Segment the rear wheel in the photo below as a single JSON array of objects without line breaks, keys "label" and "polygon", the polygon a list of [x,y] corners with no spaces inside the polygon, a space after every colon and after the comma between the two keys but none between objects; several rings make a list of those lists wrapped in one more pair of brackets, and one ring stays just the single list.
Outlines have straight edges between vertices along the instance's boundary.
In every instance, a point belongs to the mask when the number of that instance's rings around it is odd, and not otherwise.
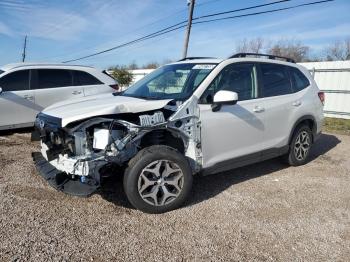
[{"label": "rear wheel", "polygon": [[290,146],[289,152],[285,157],[288,163],[289,164],[293,166],[297,166],[305,164],[307,162],[312,144],[312,133],[310,129],[307,125],[301,125],[295,132],[291,141]]},{"label": "rear wheel", "polygon": [[130,160],[129,165],[124,175],[124,190],[130,203],[136,208],[147,213],[163,213],[178,208],[187,198],[191,190],[193,177],[191,169],[188,162],[183,155],[174,149],[161,145],[156,145],[141,150],[134,158]]}]

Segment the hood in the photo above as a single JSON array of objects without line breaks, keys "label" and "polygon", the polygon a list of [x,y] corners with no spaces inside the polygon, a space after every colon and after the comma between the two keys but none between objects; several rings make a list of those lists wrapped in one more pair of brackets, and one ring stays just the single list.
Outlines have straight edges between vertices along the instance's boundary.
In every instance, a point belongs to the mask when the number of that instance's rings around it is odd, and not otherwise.
[{"label": "hood", "polygon": [[170,99],[164,100],[146,100],[137,98],[122,96],[115,96],[111,94],[105,94],[107,95],[102,95],[86,97],[80,99],[68,100],[57,103],[43,110],[42,112],[47,115],[61,119],[62,128],[63,127],[72,122],[92,117],[112,114],[127,113],[136,113],[160,109],[167,105],[171,101]]}]

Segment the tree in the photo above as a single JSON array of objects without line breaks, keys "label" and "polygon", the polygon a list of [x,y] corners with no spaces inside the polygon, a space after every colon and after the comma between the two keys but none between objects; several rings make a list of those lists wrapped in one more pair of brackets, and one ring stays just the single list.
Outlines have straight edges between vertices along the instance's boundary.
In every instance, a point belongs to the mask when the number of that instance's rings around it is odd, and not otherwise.
[{"label": "tree", "polygon": [[132,61],[127,67],[127,69],[132,70],[139,69],[139,68],[136,62],[134,61]]},{"label": "tree", "polygon": [[126,87],[130,85],[132,83],[133,79],[133,74],[128,70],[124,67],[120,66],[116,66],[108,69],[112,71],[112,73],[111,74],[113,78],[117,80],[118,84],[122,87]]},{"label": "tree", "polygon": [[340,60],[350,60],[350,37],[342,41],[337,41],[327,47],[324,51],[325,55],[325,59],[329,61]]},{"label": "tree", "polygon": [[149,63],[144,65],[143,68],[144,69],[155,69],[159,67],[159,63],[155,62],[151,62]]},{"label": "tree", "polygon": [[246,38],[237,43],[236,44],[236,52],[239,53],[263,53],[265,42],[263,38],[260,37],[249,40],[246,39]]},{"label": "tree", "polygon": [[309,60],[309,55],[310,49],[308,46],[304,45],[299,41],[291,40],[280,40],[275,43],[273,43],[267,51],[268,53],[269,54],[291,58],[297,62],[301,62]]}]

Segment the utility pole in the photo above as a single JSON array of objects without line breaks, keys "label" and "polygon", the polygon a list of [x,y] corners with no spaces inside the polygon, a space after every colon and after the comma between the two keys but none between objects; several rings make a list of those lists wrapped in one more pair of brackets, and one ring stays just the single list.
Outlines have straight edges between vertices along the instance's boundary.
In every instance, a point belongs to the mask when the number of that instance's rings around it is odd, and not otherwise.
[{"label": "utility pole", "polygon": [[195,0],[187,0],[187,5],[189,5],[189,11],[188,22],[185,37],[185,39],[183,53],[182,57],[183,59],[187,57],[188,46],[189,42],[190,35],[192,24],[193,13],[195,4]]},{"label": "utility pole", "polygon": [[27,35],[26,34],[24,41],[23,51],[22,56],[22,62],[25,62],[26,54],[27,39]]}]

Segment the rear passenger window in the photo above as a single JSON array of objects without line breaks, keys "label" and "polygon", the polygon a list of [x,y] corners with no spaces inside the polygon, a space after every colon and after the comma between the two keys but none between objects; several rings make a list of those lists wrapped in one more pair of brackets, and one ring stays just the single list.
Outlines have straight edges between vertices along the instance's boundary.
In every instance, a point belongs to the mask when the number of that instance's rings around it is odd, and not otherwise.
[{"label": "rear passenger window", "polygon": [[262,90],[262,96],[265,97],[284,95],[292,93],[292,89],[291,82],[289,76],[288,69],[286,66],[275,64],[260,64],[262,81],[263,85]]},{"label": "rear passenger window", "polygon": [[77,86],[92,85],[96,85],[103,84],[103,83],[93,76],[88,73],[81,71],[73,71],[74,77],[74,85]]},{"label": "rear passenger window", "polygon": [[303,89],[310,85],[310,83],[308,79],[306,77],[299,69],[290,67],[290,72],[293,83],[293,88],[295,92],[301,91]]},{"label": "rear passenger window", "polygon": [[39,69],[38,71],[37,69],[38,85],[38,89],[61,87],[72,86],[72,78],[71,74],[69,70],[48,69]]},{"label": "rear passenger window", "polygon": [[1,78],[0,79],[0,86],[3,90],[4,92],[9,91],[13,91],[28,90],[29,88],[29,70],[23,70],[21,71],[17,71],[6,75]]}]

